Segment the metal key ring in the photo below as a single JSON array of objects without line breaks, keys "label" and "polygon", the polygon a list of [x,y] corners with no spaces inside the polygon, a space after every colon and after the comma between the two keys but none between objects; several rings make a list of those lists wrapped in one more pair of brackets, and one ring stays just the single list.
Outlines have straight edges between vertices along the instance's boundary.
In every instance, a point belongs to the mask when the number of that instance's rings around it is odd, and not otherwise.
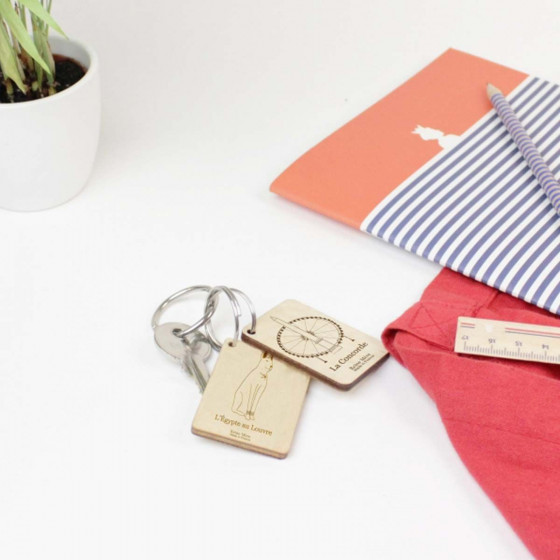
[{"label": "metal key ring", "polygon": [[249,330],[249,334],[255,334],[256,330],[256,326],[257,320],[256,311],[252,301],[244,292],[238,289],[234,288],[230,288],[231,291],[238,295],[244,300],[248,307],[251,315],[251,326]]},{"label": "metal key ring", "polygon": [[[212,292],[213,290],[211,286],[203,285],[197,285],[182,289],[170,296],[160,304],[152,316],[151,325],[154,330],[159,324],[160,319],[165,310],[173,303],[193,292],[197,291]],[[182,338],[196,331],[209,323],[216,309],[216,303],[214,300],[210,301],[207,299],[203,317],[191,325],[186,329],[174,333],[177,337]]]},{"label": "metal key ring", "polygon": [[[235,327],[233,340],[236,341],[240,338],[240,324],[239,320],[242,314],[239,303],[234,293],[233,293],[235,289],[231,289],[225,286],[215,286],[210,292],[207,298],[207,300],[205,312],[212,308],[212,315],[217,307],[217,299],[221,292],[225,293],[229,300],[233,310]],[[213,348],[219,352],[223,345],[216,337],[212,324],[210,315],[210,319],[205,325],[205,332]]]}]

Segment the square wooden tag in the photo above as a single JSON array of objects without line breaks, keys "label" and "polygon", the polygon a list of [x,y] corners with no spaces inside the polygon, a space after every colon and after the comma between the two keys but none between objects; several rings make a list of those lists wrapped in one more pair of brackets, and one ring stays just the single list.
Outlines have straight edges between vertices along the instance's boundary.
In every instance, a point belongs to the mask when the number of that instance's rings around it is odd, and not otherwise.
[{"label": "square wooden tag", "polygon": [[238,340],[232,347],[231,341],[225,341],[193,421],[192,430],[194,434],[279,458],[285,458],[289,451],[310,381],[309,375],[267,352]]},{"label": "square wooden tag", "polygon": [[256,333],[251,333],[248,326],[243,331],[243,340],[276,356],[339,389],[348,390],[376,368],[388,354],[380,341],[301,303],[294,300],[287,300],[257,319]]}]

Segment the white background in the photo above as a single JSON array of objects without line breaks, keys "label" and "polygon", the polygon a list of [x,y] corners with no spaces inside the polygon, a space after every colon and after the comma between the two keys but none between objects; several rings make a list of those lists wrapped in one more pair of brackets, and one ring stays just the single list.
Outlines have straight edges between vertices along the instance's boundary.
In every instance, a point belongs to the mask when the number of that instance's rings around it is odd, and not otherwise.
[{"label": "white background", "polygon": [[[0,556],[10,560],[42,558],[75,559],[353,558],[526,559],[531,555],[465,469],[448,440],[433,403],[408,372],[392,360],[347,394],[316,382],[312,383],[290,457],[280,461],[190,435],[190,423],[200,398],[193,381],[155,348],[149,323],[152,310],[171,292],[195,283],[226,284],[246,290],[261,312],[291,296],[374,335],[414,303],[439,267],[269,194],[269,183],[299,155],[452,46],[558,82],[558,1],[519,2],[381,1],[241,1],[55,0],[53,12],[69,35],[94,44],[101,59],[104,116],[98,159],[90,183],[80,197],[61,207],[34,215],[0,211]],[[196,303],[168,317],[193,319],[202,301]]]}]

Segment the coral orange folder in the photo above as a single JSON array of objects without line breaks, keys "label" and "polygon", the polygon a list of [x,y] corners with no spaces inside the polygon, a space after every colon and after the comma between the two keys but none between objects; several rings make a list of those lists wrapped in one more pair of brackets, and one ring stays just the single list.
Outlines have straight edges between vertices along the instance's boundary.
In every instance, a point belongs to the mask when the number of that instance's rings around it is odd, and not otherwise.
[{"label": "coral orange folder", "polygon": [[554,173],[560,172],[560,94],[558,85],[451,48],[402,85],[303,155],[273,182],[271,190],[289,199],[496,288],[556,313],[560,310],[560,221],[486,97],[486,83],[491,82],[501,89]]}]

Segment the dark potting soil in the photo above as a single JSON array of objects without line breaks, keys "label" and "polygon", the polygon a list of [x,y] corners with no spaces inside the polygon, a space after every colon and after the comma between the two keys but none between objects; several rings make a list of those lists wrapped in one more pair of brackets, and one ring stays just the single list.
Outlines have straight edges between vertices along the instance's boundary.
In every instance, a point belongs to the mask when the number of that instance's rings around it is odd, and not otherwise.
[{"label": "dark potting soil", "polygon": [[81,64],[73,59],[54,54],[56,72],[57,92],[63,91],[76,83],[85,75],[86,71]]},{"label": "dark potting soil", "polygon": [[[86,71],[82,65],[73,59],[59,55],[54,55],[56,76],[55,89],[57,93],[63,91],[76,83],[85,75]],[[27,95],[22,92],[14,84],[14,102],[24,102],[40,98],[36,92],[29,91]],[[11,102],[7,94],[5,86],[1,81],[2,75],[0,70],[0,103],[9,103]]]}]

